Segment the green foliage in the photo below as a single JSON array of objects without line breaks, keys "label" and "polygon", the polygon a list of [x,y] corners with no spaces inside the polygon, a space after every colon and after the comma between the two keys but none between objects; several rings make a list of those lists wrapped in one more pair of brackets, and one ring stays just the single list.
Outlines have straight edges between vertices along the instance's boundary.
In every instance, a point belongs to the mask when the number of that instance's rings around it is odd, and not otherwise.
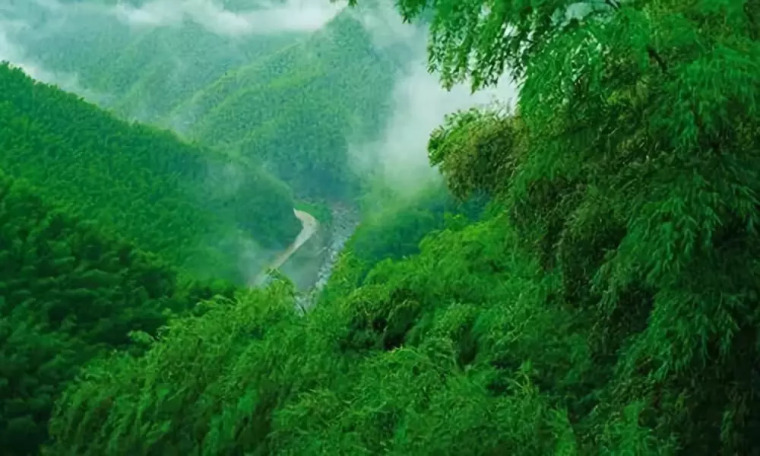
[{"label": "green foliage", "polygon": [[[521,126],[518,118],[504,116],[492,111],[482,111],[474,108],[467,111],[461,111],[446,117],[444,124],[432,133],[428,146],[430,162],[434,165],[438,165],[441,172],[446,178],[447,185],[454,195],[460,198],[466,198],[475,193],[483,193],[493,196],[499,196],[514,171],[514,162],[523,146],[519,143],[525,135],[521,133]],[[512,152],[504,155],[505,149]]]},{"label": "green foliage", "polygon": [[[481,14],[483,1],[458,2],[458,8],[436,8],[430,57],[448,83],[470,76],[475,87],[495,81],[507,63],[522,82],[519,108],[528,146],[505,148],[502,162],[516,161],[513,183],[506,190],[511,222],[520,233],[525,248],[537,255],[546,271],[562,272],[561,298],[571,307],[595,315],[588,336],[607,380],[596,393],[600,406],[581,423],[589,430],[582,443],[592,446],[606,419],[625,416],[633,434],[639,442],[628,451],[646,453],[652,445],[693,454],[747,453],[754,447],[755,419],[749,414],[755,403],[758,353],[750,341],[756,339],[758,282],[755,278],[758,205],[758,97],[760,93],[760,47],[757,42],[758,2],[651,0],[631,3],[611,1],[580,6],[568,1],[541,2],[526,8],[523,2],[503,2]],[[450,167],[454,179],[466,189],[471,182],[454,155]],[[427,1],[401,1],[404,13],[413,17]],[[632,409],[641,412],[640,423],[631,423]]]},{"label": "green foliage", "polygon": [[429,233],[446,228],[447,222],[466,223],[466,219],[477,219],[484,207],[486,199],[482,196],[471,198],[464,203],[454,199],[443,186],[433,185],[406,197],[401,197],[385,200],[383,209],[374,208],[364,216],[360,225],[345,248],[356,258],[371,266],[385,259],[399,259],[419,252],[418,246],[421,240]]},{"label": "green foliage", "polygon": [[[583,339],[526,332],[525,319],[557,323],[562,312],[533,307],[531,298],[545,294],[537,265],[504,258],[502,219],[460,231],[446,231],[423,245],[423,254],[395,265],[380,266],[358,291],[298,318],[289,287],[282,285],[256,292],[234,305],[213,304],[213,310],[201,318],[176,320],[145,357],[119,356],[104,365],[93,365],[80,383],[66,394],[52,429],[57,438],[51,454],[117,454],[127,448],[131,454],[218,453],[355,454],[386,452],[397,454],[537,454],[556,445],[554,412],[532,379],[535,368],[521,362],[536,349],[547,348],[556,362],[571,363],[560,358],[568,340],[583,347]],[[514,379],[508,380],[492,367],[494,350]],[[471,274],[470,267],[489,268],[495,261],[502,269],[500,274]],[[480,259],[477,266],[460,261],[462,252]]]},{"label": "green foliage", "polygon": [[32,454],[47,437],[47,420],[52,410],[53,402],[82,365],[97,354],[129,345],[129,332],[153,333],[166,322],[168,314],[186,311],[199,300],[208,298],[219,292],[230,295],[230,288],[180,285],[175,272],[152,256],[137,250],[125,242],[104,236],[92,227],[76,222],[62,211],[48,209],[24,184],[0,174],[0,446],[8,456]]},{"label": "green foliage", "polygon": [[[331,281],[332,290],[311,313],[297,317],[291,288],[284,283],[255,292],[236,305],[218,305],[208,316],[176,320],[144,355],[123,355],[93,366],[67,392],[50,428],[56,438],[51,454],[116,454],[126,448],[133,454],[356,454],[675,455],[756,454],[759,447],[759,251],[760,49],[757,38],[760,2],[659,0],[580,2],[572,1],[399,0],[399,8],[407,18],[431,14],[431,62],[447,84],[470,77],[475,88],[496,81],[508,64],[521,83],[518,114],[466,112],[455,114],[431,138],[429,152],[458,197],[483,192],[499,200],[487,217],[474,223],[452,223],[421,240],[418,254],[378,262],[366,273],[366,261],[350,251]],[[389,242],[392,253],[410,248]]]},{"label": "green foliage", "polygon": [[392,89],[395,69],[392,59],[377,50],[360,22],[348,12],[344,12],[321,30],[297,43],[228,73],[177,110],[178,114],[188,112],[188,122],[195,125],[192,137],[203,142],[239,150],[242,155],[260,160],[271,172],[291,185],[296,194],[314,197],[345,197],[356,191],[356,177],[349,166],[348,149],[349,141],[356,138],[366,139],[377,133],[388,110],[388,94]]},{"label": "green foliage", "polygon": [[[147,454],[151,452],[162,454],[222,454],[234,452],[234,440],[252,443],[264,441],[270,426],[267,414],[288,393],[285,379],[294,378],[293,370],[301,367],[284,356],[298,351],[302,338],[293,330],[301,324],[294,311],[293,289],[288,284],[276,283],[264,291],[253,291],[243,302],[237,303],[222,299],[206,303],[207,311],[204,316],[175,320],[143,358],[120,353],[107,363],[95,363],[82,379],[82,388],[68,392],[61,401],[61,411],[67,418],[51,425],[52,434],[70,434],[76,440],[53,444],[50,454]],[[124,381],[132,383],[128,397],[122,396]],[[99,439],[96,429],[101,427],[110,430]],[[310,385],[317,378],[305,377],[302,382]],[[88,409],[89,404],[100,404],[97,411]],[[232,372],[239,373],[234,382],[230,382]],[[182,438],[176,433],[182,428]]]},{"label": "green foliage", "polygon": [[118,233],[141,247],[158,253],[175,264],[185,266],[197,274],[241,280],[238,264],[240,239],[254,239],[266,247],[286,246],[298,232],[301,226],[292,213],[292,201],[287,187],[248,163],[181,142],[172,134],[141,125],[131,125],[121,122],[73,96],[46,85],[33,82],[19,70],[0,66],[0,90],[4,94],[0,108],[0,163],[10,175],[22,177],[37,185],[45,197],[63,204],[76,215],[97,221],[105,228]]}]

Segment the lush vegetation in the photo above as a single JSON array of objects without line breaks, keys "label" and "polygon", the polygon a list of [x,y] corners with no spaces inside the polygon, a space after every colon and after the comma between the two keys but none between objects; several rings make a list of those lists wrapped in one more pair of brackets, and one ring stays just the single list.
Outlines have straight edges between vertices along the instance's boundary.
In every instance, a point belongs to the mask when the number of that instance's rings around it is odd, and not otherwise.
[{"label": "lush vegetation", "polygon": [[477,197],[466,196],[466,201],[457,200],[441,185],[434,184],[407,195],[383,195],[382,207],[365,202],[365,213],[362,217],[362,222],[348,243],[347,248],[355,259],[363,262],[369,267],[387,259],[396,260],[419,253],[419,244],[425,236],[450,226],[463,224],[479,219],[487,200],[482,194]]},{"label": "lush vegetation", "polygon": [[76,221],[63,211],[46,206],[27,184],[0,174],[0,446],[8,456],[32,454],[47,437],[47,423],[54,401],[82,365],[98,354],[116,348],[130,347],[134,354],[141,348],[131,343],[131,334],[155,334],[157,329],[165,324],[169,315],[188,311],[199,301],[221,293],[231,298],[233,290],[228,287],[180,283],[175,271],[152,255],[139,250],[120,239],[104,235],[91,225]]},{"label": "lush vegetation", "polygon": [[[186,127],[180,118],[169,118],[173,110],[228,72],[295,42],[302,34],[278,34],[270,36],[227,37],[212,33],[190,20],[172,27],[132,27],[104,9],[83,7],[96,2],[88,0],[72,2],[71,8],[62,10],[67,14],[55,21],[55,16],[60,14],[46,5],[33,2],[24,7],[30,10],[19,19],[37,18],[28,29],[17,32],[17,36],[34,58],[57,73],[77,75],[80,83],[92,100],[122,116],[163,126]],[[119,5],[146,6],[144,1],[120,1]],[[226,1],[226,9],[234,9],[237,3],[251,3]],[[115,5],[116,0],[105,0],[97,3]],[[44,29],[47,33],[39,33],[38,29]]]},{"label": "lush vegetation", "polygon": [[[398,8],[408,20],[423,16],[431,28],[430,63],[446,85],[468,80],[476,89],[494,83],[508,67],[521,86],[516,111],[475,110],[453,113],[431,134],[428,151],[454,196],[471,204],[459,208],[445,195],[429,196],[391,208],[359,230],[315,307],[300,315],[293,286],[284,279],[232,299],[212,299],[201,312],[174,319],[156,336],[139,335],[139,345],[90,362],[59,398],[49,429],[53,438],[43,452],[53,455],[186,454],[312,454],[713,455],[756,454],[760,446],[760,369],[759,318],[760,199],[760,3],[754,0],[512,1],[457,0],[453,1],[398,0]],[[289,109],[296,89],[257,92]],[[339,98],[323,112],[324,119],[345,120]],[[236,143],[237,130],[217,122],[220,140]],[[237,109],[258,110],[258,105],[222,103],[229,121]],[[294,107],[295,119],[312,119],[309,104],[303,114]],[[153,329],[157,320],[135,322],[134,328]],[[490,198],[488,210],[481,212],[483,196]],[[99,329],[84,324],[83,335]],[[22,238],[39,230],[20,230]]]},{"label": "lush vegetation", "polygon": [[[66,21],[52,33],[35,33],[32,26],[20,36],[31,53],[47,66],[61,72],[78,75],[90,98],[121,116],[176,130],[188,138],[262,163],[269,172],[288,183],[299,197],[346,199],[358,193],[358,177],[349,166],[348,151],[350,141],[360,142],[372,139],[383,127],[398,64],[396,51],[376,47],[354,11],[344,11],[322,29],[312,33],[294,32],[228,38],[211,32],[191,21],[175,26],[135,30],[111,17],[82,8],[77,12],[79,19]],[[264,7],[259,3],[249,0],[221,2],[231,10]],[[51,12],[41,5],[31,6],[44,25]],[[73,29],[83,23],[84,30]]]},{"label": "lush vegetation", "polygon": [[289,244],[301,228],[292,211],[293,203],[287,187],[251,164],[181,142],[172,134],[141,125],[130,125],[104,113],[97,108],[53,87],[35,82],[20,71],[5,65],[0,67],[0,89],[4,95],[0,108],[0,164],[10,175],[22,177],[37,185],[44,196],[66,206],[73,214],[95,220],[145,249],[158,253],[168,260],[198,274],[242,281],[238,260],[241,241],[254,240],[269,248]]},{"label": "lush vegetation", "polygon": [[350,167],[348,155],[349,140],[369,140],[383,127],[396,70],[392,58],[377,49],[357,18],[346,10],[320,31],[278,52],[228,73],[178,109],[195,127],[191,136],[201,141],[238,150],[244,156],[257,158],[274,174],[290,184],[297,194],[315,197],[345,197],[357,191],[357,177]]}]

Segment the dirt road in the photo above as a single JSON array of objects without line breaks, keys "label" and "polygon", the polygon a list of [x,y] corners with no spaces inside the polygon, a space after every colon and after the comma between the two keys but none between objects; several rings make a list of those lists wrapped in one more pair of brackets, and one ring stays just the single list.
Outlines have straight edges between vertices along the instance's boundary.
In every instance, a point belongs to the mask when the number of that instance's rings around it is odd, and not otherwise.
[{"label": "dirt road", "polygon": [[318,231],[319,224],[315,217],[306,212],[294,209],[295,216],[301,221],[302,229],[300,233],[287,249],[280,253],[266,269],[265,271],[257,275],[249,285],[256,286],[262,283],[266,277],[266,270],[272,269],[278,269],[305,243]]},{"label": "dirt road", "polygon": [[310,214],[306,212],[293,209],[296,216],[302,222],[302,230],[291,245],[284,251],[270,264],[269,268],[273,269],[277,269],[283,264],[307,241],[315,234],[319,226],[317,220]]}]

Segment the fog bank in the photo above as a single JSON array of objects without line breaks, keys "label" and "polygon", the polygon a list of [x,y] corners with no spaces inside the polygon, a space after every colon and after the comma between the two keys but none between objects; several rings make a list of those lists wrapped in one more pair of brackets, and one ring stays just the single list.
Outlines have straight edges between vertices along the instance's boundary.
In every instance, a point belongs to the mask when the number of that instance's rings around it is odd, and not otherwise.
[{"label": "fog bank", "polygon": [[242,36],[258,34],[268,34],[286,32],[308,32],[320,29],[344,8],[346,4],[306,0],[288,0],[283,3],[267,2],[255,2],[258,7],[254,10],[240,11],[227,10],[218,2],[211,0],[152,0],[139,7],[132,6],[120,3],[106,11],[122,21],[137,27],[156,27],[177,25],[187,20],[197,23],[211,33],[228,36]]},{"label": "fog bank", "polygon": [[370,11],[358,9],[357,14],[379,49],[392,49],[404,56],[403,68],[391,94],[392,114],[385,125],[380,139],[373,142],[353,145],[351,154],[357,169],[378,171],[378,165],[386,183],[402,192],[414,192],[439,177],[437,171],[430,166],[427,154],[427,143],[431,132],[443,122],[446,115],[461,109],[488,105],[496,101],[509,104],[515,100],[517,91],[509,76],[504,76],[496,86],[472,93],[469,84],[459,84],[448,90],[444,89],[438,75],[428,72],[428,58],[427,49],[428,35],[426,27],[403,22],[400,15],[390,6],[384,4]]}]

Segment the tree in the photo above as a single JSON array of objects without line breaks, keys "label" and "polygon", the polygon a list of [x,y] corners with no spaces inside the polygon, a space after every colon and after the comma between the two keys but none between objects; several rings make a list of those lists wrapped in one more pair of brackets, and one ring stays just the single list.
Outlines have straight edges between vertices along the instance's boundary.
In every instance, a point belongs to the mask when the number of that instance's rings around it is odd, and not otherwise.
[{"label": "tree", "polygon": [[[760,95],[760,47],[757,40],[760,3],[753,1],[723,1],[683,2],[671,0],[584,2],[560,1],[526,2],[438,1],[401,0],[400,7],[406,18],[413,18],[432,5],[431,67],[440,71],[445,85],[470,78],[474,88],[494,83],[507,67],[521,84],[519,111],[528,133],[529,152],[520,157],[508,197],[513,222],[548,270],[562,270],[568,304],[592,312],[598,320],[596,350],[600,358],[621,351],[605,407],[612,408],[641,403],[650,413],[644,422],[663,439],[676,435],[684,452],[747,452],[753,445],[748,403],[754,404],[757,351],[747,345],[757,334],[758,281],[753,274],[758,243],[758,103]],[[443,169],[456,167],[455,157],[442,157]],[[467,167],[473,175],[483,176],[475,166]]]}]

